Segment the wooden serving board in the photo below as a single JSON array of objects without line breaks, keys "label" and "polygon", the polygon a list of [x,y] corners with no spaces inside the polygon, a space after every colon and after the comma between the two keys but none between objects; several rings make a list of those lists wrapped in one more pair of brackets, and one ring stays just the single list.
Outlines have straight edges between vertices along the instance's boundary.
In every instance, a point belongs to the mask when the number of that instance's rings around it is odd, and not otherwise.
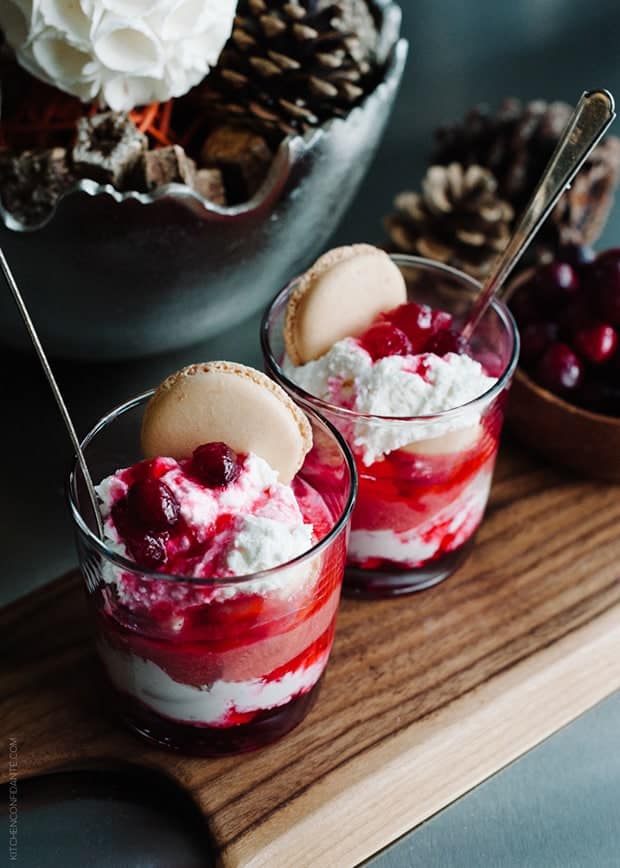
[{"label": "wooden serving board", "polygon": [[442,585],[409,597],[379,602],[343,601],[334,651],[317,705],[303,724],[280,743],[254,754],[217,760],[196,760],[152,749],[111,723],[101,711],[79,577],[73,573],[16,602],[0,613],[0,720],[5,736],[18,738],[20,777],[57,769],[98,764],[138,763],[163,771],[191,793],[204,813],[224,866],[350,867],[410,829],[620,686],[620,488],[559,475],[512,448],[502,449],[488,512],[469,563]]}]

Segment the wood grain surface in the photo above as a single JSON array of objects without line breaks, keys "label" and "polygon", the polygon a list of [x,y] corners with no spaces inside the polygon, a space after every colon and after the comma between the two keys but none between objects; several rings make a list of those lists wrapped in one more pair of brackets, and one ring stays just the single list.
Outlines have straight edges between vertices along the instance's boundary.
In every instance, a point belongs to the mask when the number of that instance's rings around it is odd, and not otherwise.
[{"label": "wood grain surface", "polygon": [[305,722],[282,742],[255,754],[216,760],[196,760],[152,749],[116,726],[102,706],[79,577],[73,573],[16,602],[0,613],[0,719],[3,736],[18,739],[20,777],[61,768],[133,763],[159,769],[188,789],[203,810],[225,866],[351,867],[411,828],[620,686],[620,487],[584,481],[545,468],[513,447],[502,449],[488,513],[468,563],[442,585],[409,597],[379,602],[343,601],[335,647],[318,702]]}]

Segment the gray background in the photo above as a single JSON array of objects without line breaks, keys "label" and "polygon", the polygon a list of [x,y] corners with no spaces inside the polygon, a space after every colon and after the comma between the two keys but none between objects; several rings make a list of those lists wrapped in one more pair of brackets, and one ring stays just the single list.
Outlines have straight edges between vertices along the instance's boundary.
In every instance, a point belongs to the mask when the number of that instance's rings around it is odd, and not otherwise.
[{"label": "gray background", "polygon": [[[418,187],[430,150],[433,129],[442,122],[457,120],[473,104],[486,101],[495,106],[506,95],[575,101],[583,89],[605,86],[620,96],[620,7],[617,0],[542,0],[404,1],[404,31],[411,42],[411,56],[399,101],[382,148],[360,194],[333,242],[381,240],[381,221],[398,189]],[[616,695],[369,862],[376,866],[620,866],[620,698]],[[2,419],[2,486],[0,490],[0,534],[2,541],[0,603],[13,599],[75,565],[71,531],[64,504],[63,484],[71,453],[37,364],[30,358],[0,350]],[[91,780],[86,798],[78,781],[40,795],[23,785],[19,864],[76,866],[195,865],[203,861],[196,847],[196,828],[176,819],[163,806],[171,801],[163,790],[161,803],[140,798],[143,789],[118,786],[111,780],[99,790]],[[259,365],[256,318],[207,343],[169,356],[131,363],[90,365],[56,362],[55,368],[78,427],[84,433],[107,408],[160,381],[168,372],[191,361],[224,356]],[[600,246],[620,245],[620,205],[614,212]]]}]

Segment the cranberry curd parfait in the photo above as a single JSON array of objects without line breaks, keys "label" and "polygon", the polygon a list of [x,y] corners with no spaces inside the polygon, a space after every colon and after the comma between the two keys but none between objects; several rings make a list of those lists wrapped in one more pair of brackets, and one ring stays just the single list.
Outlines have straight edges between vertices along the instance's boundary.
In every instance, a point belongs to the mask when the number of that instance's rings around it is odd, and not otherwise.
[{"label": "cranberry curd parfait", "polygon": [[[98,652],[123,717],[135,730],[168,747],[204,754],[228,753],[255,748],[289,731],[307,712],[331,651],[345,559],[347,522],[354,489],[353,471],[337,435],[325,423],[296,407],[284,392],[263,374],[240,365],[218,362],[189,367],[165,380],[147,403],[140,433],[144,459],[107,475],[96,488],[100,500],[107,557],[97,559],[97,573],[91,597],[96,615]],[[82,560],[87,579],[92,576],[93,553]]]},{"label": "cranberry curd parfait", "polygon": [[[416,280],[415,267],[438,271],[441,280],[454,281],[459,273],[435,264],[412,260],[401,268],[385,252],[367,245],[356,245],[329,251],[276,302],[266,320],[268,369],[301,404],[314,407],[339,427],[354,454],[359,476],[359,492],[352,522],[345,586],[355,593],[373,595],[404,593],[434,584],[453,571],[482,520],[487,503],[503,417],[503,397],[516,360],[516,337],[510,316],[501,306],[491,313],[492,323],[468,346],[459,335],[459,318],[445,308],[410,298],[421,285],[428,299],[430,279]],[[280,303],[283,352],[278,359],[272,351],[274,315]],[[446,293],[445,303],[457,295]]]}]

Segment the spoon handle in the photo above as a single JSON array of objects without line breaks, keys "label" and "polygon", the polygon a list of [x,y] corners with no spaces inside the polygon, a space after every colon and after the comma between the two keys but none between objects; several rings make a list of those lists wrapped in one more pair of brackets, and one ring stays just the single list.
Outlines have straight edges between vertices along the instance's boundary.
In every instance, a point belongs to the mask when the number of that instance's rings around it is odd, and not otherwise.
[{"label": "spoon handle", "polygon": [[33,323],[2,248],[0,246],[0,267],[25,325],[55,399],[72,444],[82,472],[97,526],[99,538],[103,540],[103,524],[95,490],[82,448],[74,427],[68,410],[56,381]]},{"label": "spoon handle", "polygon": [[583,93],[569,122],[551,157],[549,162],[505,249],[496,262],[491,275],[483,286],[473,306],[462,332],[464,338],[469,339],[493,297],[500,294],[506,299],[506,293],[501,292],[507,278],[536,233],[576,174],[615,118],[615,108],[613,96],[607,90],[596,90]]}]

